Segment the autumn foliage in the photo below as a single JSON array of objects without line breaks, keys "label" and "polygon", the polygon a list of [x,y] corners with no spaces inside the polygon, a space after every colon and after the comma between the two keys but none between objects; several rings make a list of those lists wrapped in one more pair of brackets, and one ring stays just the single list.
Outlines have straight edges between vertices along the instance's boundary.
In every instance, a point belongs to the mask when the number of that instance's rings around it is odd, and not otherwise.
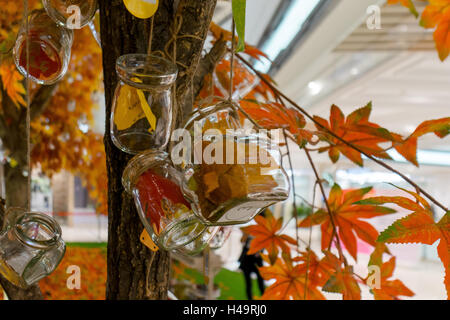
[{"label": "autumn foliage", "polygon": [[[434,29],[434,38],[439,56],[442,61],[446,60],[450,53],[450,0],[420,0],[423,1],[427,1],[428,3],[420,18],[420,25],[428,29]],[[417,10],[412,0],[388,0],[388,4],[395,4],[400,3],[404,6],[410,9],[411,12],[418,18],[420,14]]]},{"label": "autumn foliage", "polygon": [[[65,256],[56,270],[50,276],[45,278],[39,282],[40,287],[45,299],[50,300],[104,300],[106,289],[106,248],[88,248],[73,246],[69,246],[66,250]],[[76,276],[74,269],[67,269],[71,266],[79,267],[80,283],[80,288],[73,287],[76,285],[75,279],[68,278]],[[69,281],[69,286],[66,285]]]},{"label": "autumn foliage", "polygon": [[[106,214],[107,196],[106,159],[103,144],[103,135],[92,130],[94,118],[93,112],[99,107],[99,100],[102,95],[102,71],[101,49],[88,28],[83,28],[74,32],[74,38],[69,69],[63,80],[59,82],[47,106],[31,123],[31,140],[32,146],[31,157],[34,167],[38,167],[49,177],[63,169],[71,172],[81,177],[89,192],[91,198],[95,200],[98,205],[96,212]],[[23,1],[14,1],[0,0],[0,51],[4,53],[0,60],[0,75],[4,91],[9,97],[17,108],[26,108],[24,78],[17,70],[12,59],[11,49],[15,42],[15,38],[23,18]],[[29,0],[29,10],[41,8],[41,2],[36,0]],[[33,84],[30,91],[31,102],[41,86]],[[0,109],[6,107],[0,94]],[[7,115],[2,111],[3,121],[8,122]],[[15,150],[7,150],[7,154],[13,154]],[[15,159],[8,159],[11,163],[15,165]]]},{"label": "autumn foliage", "polygon": [[[437,251],[446,273],[444,284],[450,299],[450,212],[446,211],[441,219],[436,221],[426,196],[417,187],[412,191],[403,189],[404,196],[388,197],[371,195],[372,187],[344,191],[338,184],[333,184],[327,194],[323,188],[321,207],[312,207],[314,212],[297,223],[298,228],[321,227],[321,252],[314,252],[309,243],[300,249],[299,241],[283,232],[286,221],[271,214],[256,217],[254,225],[244,227],[244,231],[253,237],[248,254],[262,251],[266,265],[259,270],[264,279],[273,281],[261,299],[325,299],[325,292],[337,293],[347,300],[361,300],[361,286],[368,286],[368,275],[357,274],[347,257],[358,260],[358,239],[374,247],[368,266],[378,266],[381,271],[381,286],[370,290],[375,299],[392,300],[410,296],[414,294],[403,282],[393,277],[397,259],[390,253],[387,244],[406,243],[438,244]],[[346,116],[337,105],[331,106],[329,118],[310,115],[300,107],[288,102],[277,90],[271,78],[248,68],[240,55],[234,62],[233,89],[247,93],[239,102],[239,109],[242,119],[247,118],[256,126],[266,129],[281,129],[286,138],[295,142],[302,151],[327,153],[332,163],[337,163],[345,157],[358,166],[364,166],[364,158],[390,160],[388,151],[394,149],[412,164],[418,166],[417,153],[419,139],[426,134],[434,134],[441,139],[450,134],[450,117],[424,121],[410,136],[403,136],[371,121],[372,103],[368,103]],[[87,28],[76,32],[68,74],[58,85],[47,108],[32,123],[33,163],[50,176],[63,168],[79,174],[88,186],[91,196],[99,202],[98,212],[106,212],[106,179],[105,158],[102,137],[90,129],[93,119],[93,109],[98,103],[98,92],[101,88],[101,50]],[[85,249],[69,247],[63,261],[55,273],[39,283],[45,296],[50,299],[104,299],[106,262],[102,249]],[[0,6],[6,10],[0,11],[0,51],[4,53],[0,62],[0,75],[2,82],[2,93],[7,95],[16,108],[25,108],[23,77],[18,73],[8,53],[13,43],[21,21],[23,9],[21,1],[0,0]],[[450,0],[430,0],[421,16],[411,0],[387,0],[391,4],[400,3],[418,17],[423,28],[433,28],[436,45],[441,60],[445,60],[450,53]],[[219,61],[213,74],[205,77],[204,85],[195,103],[200,106],[205,99],[228,98],[231,62],[227,58]],[[370,219],[394,213],[393,205],[411,211],[408,215],[396,221],[385,230],[378,230],[370,223]],[[80,265],[83,276],[81,291],[65,289],[68,265]],[[232,34],[212,23],[211,34],[214,42],[219,39],[232,40]],[[242,56],[257,60],[268,59],[266,55],[254,47],[247,45]],[[38,7],[40,2],[30,0],[30,7]],[[323,187],[323,180],[317,176],[316,183]],[[40,87],[33,86],[31,97]]]}]

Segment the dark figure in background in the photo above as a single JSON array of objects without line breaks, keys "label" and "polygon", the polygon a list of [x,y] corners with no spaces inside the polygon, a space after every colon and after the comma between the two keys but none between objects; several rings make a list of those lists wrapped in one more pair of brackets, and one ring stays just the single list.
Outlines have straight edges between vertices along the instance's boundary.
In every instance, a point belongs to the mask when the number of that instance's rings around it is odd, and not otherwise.
[{"label": "dark figure in background", "polygon": [[240,268],[243,272],[245,280],[246,290],[248,300],[253,300],[252,287],[252,283],[251,274],[256,273],[258,285],[261,295],[264,293],[265,288],[264,281],[259,272],[258,267],[262,267],[263,261],[259,253],[251,255],[246,255],[249,249],[251,238],[244,234],[242,241],[245,241],[245,246],[244,244],[243,250],[239,259],[240,264]]}]

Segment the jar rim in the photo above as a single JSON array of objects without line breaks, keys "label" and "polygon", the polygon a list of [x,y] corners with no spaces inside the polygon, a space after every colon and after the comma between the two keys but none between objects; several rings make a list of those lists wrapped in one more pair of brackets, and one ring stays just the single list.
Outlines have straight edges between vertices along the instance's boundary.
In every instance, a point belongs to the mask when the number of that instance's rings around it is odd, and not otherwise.
[{"label": "jar rim", "polygon": [[167,152],[158,150],[148,150],[143,152],[142,152],[132,158],[128,163],[122,175],[122,184],[126,191],[131,194],[139,176],[149,169],[156,166],[162,162],[169,162],[169,155]]},{"label": "jar rim", "polygon": [[238,119],[237,111],[238,109],[234,102],[226,100],[224,100],[211,105],[206,107],[200,108],[192,112],[188,117],[188,118],[183,125],[183,128],[188,130],[192,128],[194,122],[204,117],[210,116],[216,112],[222,111],[231,110],[231,116],[235,117],[237,121]]},{"label": "jar rim", "polygon": [[[178,70],[175,64],[169,60],[155,55],[147,54],[134,53],[132,54],[126,54],[119,57],[116,62],[116,70],[120,78],[128,84],[133,86],[142,88],[160,85],[165,85],[167,86],[173,84],[178,74]],[[149,65],[153,64],[151,69],[145,71],[145,68],[151,66]]]},{"label": "jar rim", "polygon": [[[15,219],[14,231],[20,241],[29,246],[34,248],[43,249],[47,249],[52,246],[56,245],[61,238],[62,232],[61,228],[55,219],[43,213],[33,212],[27,212],[20,215]],[[54,235],[50,239],[46,240],[37,240],[30,237],[25,234],[18,226],[26,222],[36,222],[47,227]]]}]

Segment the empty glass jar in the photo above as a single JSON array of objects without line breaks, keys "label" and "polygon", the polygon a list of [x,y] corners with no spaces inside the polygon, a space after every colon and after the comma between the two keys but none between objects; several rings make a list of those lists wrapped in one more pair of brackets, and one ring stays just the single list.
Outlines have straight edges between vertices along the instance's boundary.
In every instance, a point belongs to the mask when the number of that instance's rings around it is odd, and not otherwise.
[{"label": "empty glass jar", "polygon": [[[70,58],[73,39],[73,31],[58,25],[50,18],[44,10],[36,10],[31,12],[28,18],[29,28],[28,35],[25,23],[22,24],[13,50],[14,61],[20,73],[25,76],[29,75],[30,79],[40,84],[49,85],[58,81],[66,74]],[[27,50],[27,41],[28,45],[29,50]]]},{"label": "empty glass jar", "polygon": [[266,208],[280,201],[287,200],[289,193],[289,182],[287,174],[281,165],[281,155],[277,146],[273,144],[268,140],[255,135],[242,135],[238,134],[225,136],[204,135],[199,149],[202,156],[201,162],[186,166],[183,186],[183,191],[188,198],[192,199],[192,210],[206,226],[220,226],[242,224],[249,221]]},{"label": "empty glass jar", "polygon": [[48,14],[55,22],[64,27],[70,29],[79,29],[87,25],[93,18],[97,9],[97,0],[42,0],[45,9]]},{"label": "empty glass jar", "polygon": [[[171,163],[167,153],[160,151],[146,151],[134,157],[129,163],[124,171],[122,179],[123,186],[129,193],[133,195],[139,216],[145,228],[155,244],[159,247],[166,250],[171,250],[176,249],[188,244],[200,237],[212,238],[212,235],[205,234],[206,228],[191,211],[191,206],[190,202],[186,200],[179,186],[181,182],[181,173],[174,168]],[[193,248],[198,245],[192,244]]]},{"label": "empty glass jar", "polygon": [[177,69],[175,65],[167,60],[156,56],[143,54],[128,54],[118,58],[116,65],[116,70],[120,80],[116,88],[112,109],[110,128],[112,140],[117,147],[126,153],[135,154],[150,149],[162,149],[166,147],[170,137],[172,122],[172,86],[177,76]]},{"label": "empty glass jar", "polygon": [[15,285],[24,288],[36,282],[52,273],[57,267],[65,253],[65,244],[61,237],[61,229],[57,222],[49,216],[41,213],[34,213],[21,212],[7,218],[6,227],[0,235],[0,273],[8,280]]}]

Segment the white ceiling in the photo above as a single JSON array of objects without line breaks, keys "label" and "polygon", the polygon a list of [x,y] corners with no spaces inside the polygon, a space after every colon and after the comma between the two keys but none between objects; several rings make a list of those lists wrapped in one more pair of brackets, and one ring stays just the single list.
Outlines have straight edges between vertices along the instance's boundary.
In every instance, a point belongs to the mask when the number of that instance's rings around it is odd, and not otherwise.
[{"label": "white ceiling", "polygon": [[[321,99],[309,107],[310,112],[323,116],[328,116],[331,104],[337,104],[347,114],[370,101],[374,104],[372,120],[393,131],[404,134],[410,134],[422,121],[450,116],[450,62],[441,63],[435,52],[399,52],[386,61],[381,63],[361,77],[344,85],[333,93]],[[450,139],[439,139],[432,134],[423,138],[420,148],[431,149],[441,149],[450,150]]]}]

